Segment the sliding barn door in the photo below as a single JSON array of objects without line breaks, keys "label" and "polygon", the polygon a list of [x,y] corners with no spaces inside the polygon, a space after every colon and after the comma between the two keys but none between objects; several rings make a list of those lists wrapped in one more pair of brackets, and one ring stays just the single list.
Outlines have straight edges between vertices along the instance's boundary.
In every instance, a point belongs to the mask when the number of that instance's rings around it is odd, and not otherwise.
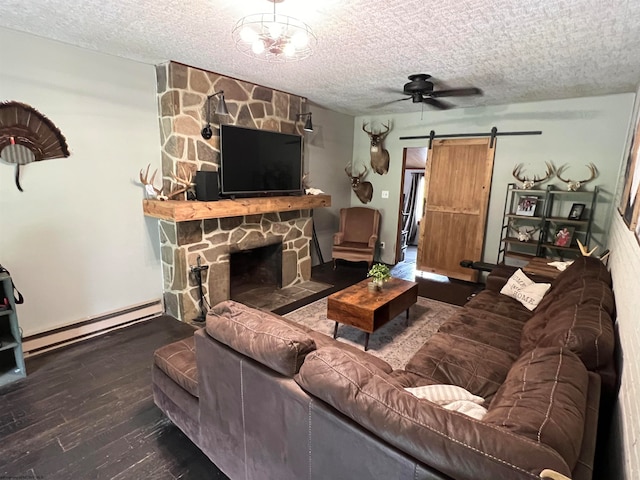
[{"label": "sliding barn door", "polygon": [[482,258],[495,147],[489,148],[490,138],[468,139],[434,140],[428,154],[427,165],[425,171],[425,193],[423,214],[420,224],[420,234],[418,246],[417,266],[419,270],[435,273],[462,280],[477,281],[477,271],[459,266],[460,261],[466,259],[478,261]]}]

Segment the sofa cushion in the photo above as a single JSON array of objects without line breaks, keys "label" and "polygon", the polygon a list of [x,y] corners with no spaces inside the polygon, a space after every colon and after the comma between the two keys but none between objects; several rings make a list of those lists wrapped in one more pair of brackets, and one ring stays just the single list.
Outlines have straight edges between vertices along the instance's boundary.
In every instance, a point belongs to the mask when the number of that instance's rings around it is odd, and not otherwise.
[{"label": "sofa cushion", "polygon": [[456,311],[438,330],[440,332],[453,334],[457,336],[468,338],[510,353],[516,356],[520,355],[520,339],[523,326],[522,322],[489,312],[466,307]]},{"label": "sofa cushion", "polygon": [[378,368],[388,373],[392,372],[393,368],[385,361],[378,357],[374,356],[358,347],[342,342],[322,333],[318,332],[307,326],[284,317],[278,317],[278,318],[295,326],[301,329],[309,335],[314,341],[317,349],[329,346],[338,347],[343,349],[352,355],[374,364]]},{"label": "sofa cushion", "polygon": [[361,363],[342,350],[329,347],[310,353],[294,379],[303,389],[332,406],[374,434],[423,463],[453,478],[469,480],[478,478],[478,472],[482,472],[482,478],[535,479],[543,468],[551,468],[568,476],[571,472],[562,458],[554,451],[524,436],[512,435],[505,436],[503,429],[444,408],[431,402],[416,397],[395,384],[390,376],[370,365]]},{"label": "sofa cushion", "polygon": [[516,360],[517,356],[483,343],[449,333],[438,332],[415,354],[405,367],[406,371],[414,373],[426,378],[435,384],[448,384],[460,386],[473,394],[482,397],[488,402],[503,382],[511,365]]},{"label": "sofa cushion", "polygon": [[315,349],[315,342],[304,330],[276,315],[248,307],[242,304],[230,300],[221,302],[209,311],[206,320],[206,332],[216,340],[286,376],[293,376],[298,370],[306,355]]},{"label": "sofa cushion", "polygon": [[519,302],[498,292],[489,290],[483,290],[466,303],[464,307],[488,312],[525,323],[532,316],[532,312],[527,309]]},{"label": "sofa cushion", "polygon": [[565,271],[560,273],[557,278],[552,281],[552,287],[563,289],[568,285],[573,284],[581,279],[600,280],[611,286],[612,284],[611,276],[606,267],[598,258],[593,257],[579,256]]},{"label": "sofa cushion", "polygon": [[154,363],[169,377],[185,390],[195,397],[199,397],[198,380],[198,374],[195,353],[195,341],[193,336],[187,338],[161,347],[154,352]]},{"label": "sofa cushion", "polygon": [[588,387],[588,374],[580,359],[566,348],[556,347],[535,349],[522,355],[513,365],[504,383],[496,394],[483,421],[489,424],[501,427],[513,433],[525,436],[536,442],[547,445],[562,455],[569,467],[573,469],[580,453],[584,428]]},{"label": "sofa cushion", "polygon": [[605,310],[587,304],[579,304],[565,307],[565,310],[559,311],[557,316],[546,324],[537,342],[537,347],[560,346],[565,347],[577,355],[588,369],[593,371],[610,363],[614,350],[615,342],[612,319]]}]

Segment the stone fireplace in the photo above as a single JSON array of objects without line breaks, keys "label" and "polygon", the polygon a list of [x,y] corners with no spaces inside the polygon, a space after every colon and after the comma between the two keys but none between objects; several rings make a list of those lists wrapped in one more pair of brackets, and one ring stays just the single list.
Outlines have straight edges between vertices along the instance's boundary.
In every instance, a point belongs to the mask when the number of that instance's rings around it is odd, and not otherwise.
[{"label": "stone fireplace", "polygon": [[[230,213],[223,215],[202,216],[198,219],[179,219],[164,215],[156,215],[145,210],[146,214],[160,218],[160,234],[165,306],[166,313],[184,321],[191,320],[199,315],[199,301],[197,280],[191,269],[200,257],[201,264],[209,267],[202,275],[205,296],[211,305],[230,298],[230,256],[237,252],[280,244],[281,262],[278,271],[280,284],[285,287],[310,280],[311,274],[310,244],[312,233],[311,206],[288,206],[262,210],[260,214]],[[174,185],[172,175],[180,176],[181,172],[202,170],[216,171],[219,164],[219,123],[223,121],[241,126],[302,135],[302,123],[297,121],[296,114],[304,112],[305,98],[176,63],[171,62],[157,67],[163,185],[165,192],[169,192]],[[208,120],[204,117],[206,96],[223,89],[230,116],[225,119],[212,114],[210,119],[214,134],[211,139],[205,140],[199,133]],[[186,202],[184,198],[178,198],[180,204],[233,202],[229,199],[218,202]],[[158,209],[177,202],[160,202]],[[145,201],[145,208],[153,201]]]},{"label": "stone fireplace", "polygon": [[202,275],[204,293],[211,306],[230,298],[230,257],[233,253],[281,244],[280,282],[283,288],[311,279],[311,259],[309,246],[312,234],[310,210],[294,211],[186,222],[160,221],[165,308],[167,313],[184,321],[191,320],[199,315],[198,304],[199,300],[197,278],[191,272],[191,267],[197,265],[197,258],[201,257],[201,263],[209,267]]}]

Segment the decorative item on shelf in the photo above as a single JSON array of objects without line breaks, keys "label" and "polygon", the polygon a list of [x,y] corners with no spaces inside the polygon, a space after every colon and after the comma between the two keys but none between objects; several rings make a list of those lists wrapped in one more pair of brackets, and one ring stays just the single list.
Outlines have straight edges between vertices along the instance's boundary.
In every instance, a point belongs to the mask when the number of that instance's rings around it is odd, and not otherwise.
[{"label": "decorative item on shelf", "polygon": [[577,241],[580,251],[583,256],[590,257],[598,248],[597,246],[595,247],[590,251],[588,251],[587,247],[584,245],[582,243],[578,238]]},{"label": "decorative item on shelf", "polygon": [[533,234],[540,230],[540,226],[533,228],[529,228],[526,226],[522,226],[518,225],[514,222],[510,222],[509,226],[512,231],[517,239],[522,242],[527,242],[531,240]]},{"label": "decorative item on shelf", "polygon": [[544,177],[540,177],[540,178],[536,175],[534,175],[533,180],[523,176],[522,164],[517,164],[513,170],[512,175],[521,183],[520,188],[528,190],[533,189],[536,185],[545,181],[551,178],[555,172],[553,165],[549,162],[545,162],[547,169]]},{"label": "decorative item on shelf", "polygon": [[580,220],[583,214],[586,205],[582,203],[574,203],[571,208],[570,212],[567,219],[570,220]]},{"label": "decorative item on shelf", "polygon": [[368,203],[371,201],[373,194],[373,186],[370,182],[361,180],[366,176],[368,170],[365,165],[363,172],[354,175],[352,169],[352,164],[351,162],[344,168],[347,175],[351,180],[351,187],[360,201],[364,204]]},{"label": "decorative item on shelf", "polygon": [[306,116],[307,118],[305,123],[303,129],[306,132],[313,132],[312,117],[312,112],[308,112],[304,113],[300,113],[296,115],[296,120],[298,120],[301,118]]},{"label": "decorative item on shelf", "polygon": [[570,247],[572,240],[573,235],[575,231],[575,227],[571,226],[563,225],[559,226],[555,234],[555,239],[553,245],[560,247]]},{"label": "decorative item on shelf", "polygon": [[218,103],[214,112],[217,115],[224,116],[228,116],[229,112],[226,103],[223,90],[219,91],[207,96],[206,103],[206,121],[207,123],[203,129],[202,128],[201,134],[204,139],[209,140],[213,135],[213,131],[210,124],[211,120],[210,115],[210,103],[212,98],[219,95],[220,99]]},{"label": "decorative item on shelf", "polygon": [[378,263],[371,267],[367,274],[367,276],[372,278],[372,282],[368,283],[368,288],[372,291],[380,291],[386,281],[388,281],[391,277],[391,273],[389,268],[386,264]]},{"label": "decorative item on shelf", "polygon": [[389,164],[390,160],[389,153],[383,146],[383,142],[390,130],[390,121],[383,125],[385,131],[376,132],[367,130],[366,127],[368,124],[363,122],[362,130],[369,136],[370,142],[370,163],[373,170],[380,175],[386,174],[389,169]]},{"label": "decorative item on shelf", "polygon": [[167,195],[168,199],[175,199],[180,195],[185,194],[188,200],[188,195],[185,193],[194,185],[193,181],[193,172],[189,168],[185,167],[183,168],[181,164],[178,168],[178,173],[180,176],[171,173],[171,177],[176,185],[175,190],[172,186],[170,193]]},{"label": "decorative item on shelf", "polygon": [[154,185],[155,177],[157,173],[157,168],[153,173],[149,180],[149,174],[150,164],[147,165],[146,171],[140,170],[139,176],[140,182],[144,187],[145,195],[145,199],[150,199],[167,200],[166,196],[162,195],[163,188],[159,188]]},{"label": "decorative item on shelf", "polygon": [[273,3],[273,13],[262,13],[245,16],[238,21],[232,30],[232,37],[238,50],[247,56],[269,62],[289,62],[301,60],[310,56],[317,41],[316,37],[309,26],[305,23],[295,18],[286,15],[276,14],[276,5],[284,0],[267,0]]},{"label": "decorative item on shelf", "polygon": [[519,201],[516,210],[516,215],[525,216],[531,216],[531,217],[535,216],[536,206],[538,201],[538,197],[527,196],[519,199]]},{"label": "decorative item on shelf", "polygon": [[589,163],[587,166],[590,172],[590,178],[583,180],[575,180],[565,179],[561,177],[561,173],[566,169],[566,165],[561,166],[557,171],[556,175],[558,179],[567,184],[567,191],[578,191],[581,186],[592,180],[596,178],[598,174],[598,171],[596,167],[593,163]]},{"label": "decorative item on shelf", "polygon": [[14,101],[0,102],[0,159],[7,163],[16,165],[15,176],[15,184],[19,191],[23,192],[20,182],[20,170],[22,166],[35,161],[69,157],[70,153],[64,136],[51,120],[29,105]]}]

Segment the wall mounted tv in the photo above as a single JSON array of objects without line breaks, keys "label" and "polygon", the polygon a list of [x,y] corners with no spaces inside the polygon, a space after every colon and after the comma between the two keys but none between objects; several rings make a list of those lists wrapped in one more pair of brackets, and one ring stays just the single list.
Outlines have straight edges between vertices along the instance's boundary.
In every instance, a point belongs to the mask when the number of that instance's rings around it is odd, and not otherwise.
[{"label": "wall mounted tv", "polygon": [[302,175],[303,161],[301,136],[229,125],[221,125],[220,134],[220,176],[221,194],[225,196],[260,196],[293,194],[302,195]]}]

